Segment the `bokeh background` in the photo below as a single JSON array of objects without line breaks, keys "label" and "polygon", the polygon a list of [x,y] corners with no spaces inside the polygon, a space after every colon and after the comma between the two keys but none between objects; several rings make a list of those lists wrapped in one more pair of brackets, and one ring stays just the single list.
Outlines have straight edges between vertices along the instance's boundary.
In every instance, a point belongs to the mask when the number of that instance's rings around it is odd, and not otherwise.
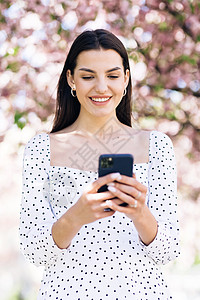
[{"label": "bokeh background", "polygon": [[192,0],[185,1],[123,0],[94,1],[90,0],[64,1],[54,0],[4,1],[0,0],[0,296],[1,300],[35,300],[43,268],[36,268],[26,261],[20,252],[18,233],[21,187],[22,158],[24,146],[30,138],[39,132],[51,130],[55,108],[56,86],[68,50],[73,39],[85,29],[104,28],[110,30],[119,37],[127,49],[130,60],[133,84],[133,105],[134,125],[148,130],[157,129],[169,135],[174,144],[178,170],[178,201],[181,232],[181,255],[177,260],[162,268],[173,292],[175,300],[200,299],[200,163],[200,139],[199,135],[200,121],[200,2]]}]

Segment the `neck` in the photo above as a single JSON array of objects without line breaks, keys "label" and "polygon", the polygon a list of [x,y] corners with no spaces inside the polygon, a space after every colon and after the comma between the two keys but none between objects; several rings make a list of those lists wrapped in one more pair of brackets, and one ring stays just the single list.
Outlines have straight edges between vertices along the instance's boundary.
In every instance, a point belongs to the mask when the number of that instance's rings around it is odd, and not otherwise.
[{"label": "neck", "polygon": [[86,118],[86,116],[85,115],[83,119],[81,115],[80,114],[76,121],[72,124],[74,130],[88,136],[97,136],[100,138],[107,134],[111,132],[115,132],[121,129],[123,125],[117,118],[115,113],[112,117],[111,115],[103,117],[94,117]]}]

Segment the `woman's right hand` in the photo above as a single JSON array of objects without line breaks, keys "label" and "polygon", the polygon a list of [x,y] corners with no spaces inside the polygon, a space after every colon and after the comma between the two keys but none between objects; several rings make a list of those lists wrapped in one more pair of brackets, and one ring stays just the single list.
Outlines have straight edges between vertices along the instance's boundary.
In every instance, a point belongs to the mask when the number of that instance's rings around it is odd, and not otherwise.
[{"label": "woman's right hand", "polygon": [[[70,208],[71,212],[74,216],[79,224],[79,226],[90,223],[105,217],[111,216],[116,212],[112,211],[104,211],[108,207],[105,200],[113,199],[113,194],[108,191],[102,192],[98,192],[99,188],[104,185],[117,180],[117,178],[120,178],[120,173],[112,173],[107,175],[100,177],[95,181],[86,187],[78,201]],[[120,204],[122,201],[115,197],[116,204]]]},{"label": "woman's right hand", "polygon": [[111,174],[101,177],[86,187],[86,188],[77,202],[71,207],[67,210],[65,214],[60,217],[52,226],[52,236],[55,242],[60,249],[68,248],[73,238],[81,228],[84,225],[95,221],[99,219],[111,216],[116,212],[114,211],[104,211],[105,208],[108,208],[108,205],[106,204],[106,200],[111,199],[115,200],[118,205],[123,202],[117,198],[113,198],[113,194],[108,191],[99,193],[98,190],[100,187],[116,180],[121,177],[119,173],[111,173]]}]

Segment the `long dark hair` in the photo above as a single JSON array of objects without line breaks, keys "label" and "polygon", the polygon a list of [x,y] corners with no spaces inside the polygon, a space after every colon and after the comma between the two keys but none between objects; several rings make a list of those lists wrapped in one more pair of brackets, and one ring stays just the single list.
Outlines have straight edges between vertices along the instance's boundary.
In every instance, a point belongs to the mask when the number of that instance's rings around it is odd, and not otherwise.
[{"label": "long dark hair", "polygon": [[[60,76],[58,84],[57,94],[56,111],[53,126],[51,132],[56,132],[65,128],[72,124],[77,118],[79,114],[80,110],[80,104],[77,98],[74,98],[71,94],[71,88],[68,84],[66,76],[68,70],[70,70],[72,75],[74,74],[74,70],[76,66],[78,56],[82,51],[91,50],[105,49],[106,50],[111,49],[116,51],[122,58],[123,62],[124,72],[128,69],[130,73],[130,69],[128,56],[125,48],[121,41],[113,34],[107,30],[102,29],[90,30],[85,31],[78,36],[73,43],[65,61],[64,67]],[[116,109],[116,116],[120,122],[131,127],[131,94],[132,90],[131,81],[131,76],[127,87],[127,92],[120,102]]]}]

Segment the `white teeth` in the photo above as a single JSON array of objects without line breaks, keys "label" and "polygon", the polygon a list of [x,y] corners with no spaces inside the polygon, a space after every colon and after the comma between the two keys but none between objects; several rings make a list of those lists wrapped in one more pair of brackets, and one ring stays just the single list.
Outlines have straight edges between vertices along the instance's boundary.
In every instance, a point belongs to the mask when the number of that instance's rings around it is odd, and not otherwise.
[{"label": "white teeth", "polygon": [[104,102],[110,99],[110,97],[106,98],[93,98],[91,97],[90,99],[96,102]]}]

